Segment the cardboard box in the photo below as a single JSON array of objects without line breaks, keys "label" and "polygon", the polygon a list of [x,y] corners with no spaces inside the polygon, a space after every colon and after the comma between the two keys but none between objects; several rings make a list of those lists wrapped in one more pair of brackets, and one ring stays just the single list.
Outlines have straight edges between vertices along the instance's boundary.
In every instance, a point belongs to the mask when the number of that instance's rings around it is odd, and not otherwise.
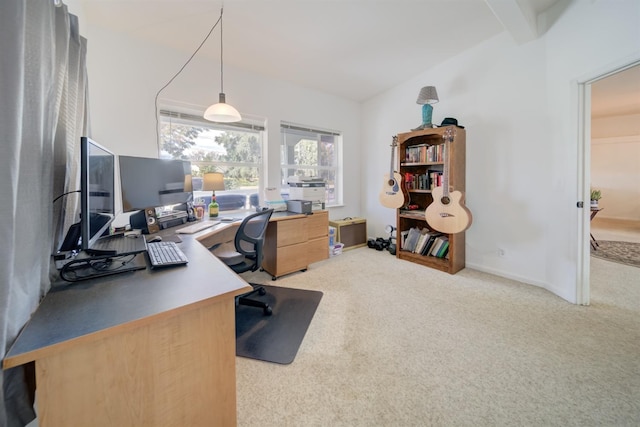
[{"label": "cardboard box", "polygon": [[367,240],[366,219],[355,217],[349,217],[342,219],[329,221],[329,225],[336,228],[337,232],[336,237],[336,241],[342,243],[345,250],[361,247],[367,245]]}]

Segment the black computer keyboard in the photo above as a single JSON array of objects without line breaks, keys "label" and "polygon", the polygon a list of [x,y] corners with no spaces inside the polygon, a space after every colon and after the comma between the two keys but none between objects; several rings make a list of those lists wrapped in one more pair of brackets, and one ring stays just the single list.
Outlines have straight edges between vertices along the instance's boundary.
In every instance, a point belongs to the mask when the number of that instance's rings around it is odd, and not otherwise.
[{"label": "black computer keyboard", "polygon": [[168,266],[183,265],[188,263],[188,260],[184,253],[179,249],[175,242],[169,241],[163,241],[159,242],[147,242],[147,251],[151,264],[151,268],[164,267]]}]

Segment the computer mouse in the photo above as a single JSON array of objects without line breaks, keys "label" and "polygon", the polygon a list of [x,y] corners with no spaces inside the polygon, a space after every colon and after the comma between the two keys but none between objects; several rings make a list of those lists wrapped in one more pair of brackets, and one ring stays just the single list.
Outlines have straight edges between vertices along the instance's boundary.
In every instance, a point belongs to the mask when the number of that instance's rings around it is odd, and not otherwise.
[{"label": "computer mouse", "polygon": [[147,240],[147,242],[157,242],[162,241],[162,237],[160,236],[155,236]]}]

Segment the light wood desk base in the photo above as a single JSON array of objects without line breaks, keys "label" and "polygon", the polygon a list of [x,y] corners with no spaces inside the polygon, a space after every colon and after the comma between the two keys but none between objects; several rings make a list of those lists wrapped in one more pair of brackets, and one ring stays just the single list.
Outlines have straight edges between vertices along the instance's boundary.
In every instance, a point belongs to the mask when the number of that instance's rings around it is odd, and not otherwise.
[{"label": "light wood desk base", "polygon": [[[235,296],[248,292],[251,287],[213,255],[192,236],[183,236],[179,246],[190,260],[187,266],[153,270],[149,269],[89,280],[66,286],[60,284],[48,293],[3,360],[4,369],[31,363],[35,365],[38,414],[40,427],[97,426],[236,426],[236,395]],[[162,235],[167,235],[175,230],[163,230]]]},{"label": "light wood desk base", "polygon": [[38,388],[39,426],[202,426],[207,425],[236,426],[235,361],[235,346],[234,301],[221,301],[216,303],[177,313],[143,325],[124,328],[121,333],[77,345],[70,345],[66,350],[38,360],[36,364],[36,380]]}]

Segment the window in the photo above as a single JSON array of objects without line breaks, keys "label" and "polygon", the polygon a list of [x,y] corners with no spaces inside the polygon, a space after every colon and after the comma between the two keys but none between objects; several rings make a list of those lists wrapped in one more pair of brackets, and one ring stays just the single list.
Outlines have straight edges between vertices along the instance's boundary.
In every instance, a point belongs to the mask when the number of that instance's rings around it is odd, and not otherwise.
[{"label": "window", "polygon": [[339,160],[340,144],[342,138],[340,133],[332,131],[312,129],[297,125],[281,123],[281,181],[282,188],[288,188],[288,180],[290,176],[295,176],[307,178],[320,178],[326,181],[326,200],[328,206],[342,204],[341,184],[342,180],[342,172]]},{"label": "window", "polygon": [[[223,201],[227,194],[246,195],[245,208],[249,208],[251,204],[256,204],[261,187],[263,150],[262,144],[264,128],[262,125],[242,122],[236,123],[218,123],[210,122],[199,116],[164,110],[160,110],[160,157],[187,160],[191,161],[194,199],[203,198],[208,201],[212,191],[202,191],[203,173],[212,172],[222,172],[224,176],[225,191],[215,191],[220,205],[220,210],[227,210]],[[229,198],[234,203],[233,208],[237,208],[237,197]]]}]

